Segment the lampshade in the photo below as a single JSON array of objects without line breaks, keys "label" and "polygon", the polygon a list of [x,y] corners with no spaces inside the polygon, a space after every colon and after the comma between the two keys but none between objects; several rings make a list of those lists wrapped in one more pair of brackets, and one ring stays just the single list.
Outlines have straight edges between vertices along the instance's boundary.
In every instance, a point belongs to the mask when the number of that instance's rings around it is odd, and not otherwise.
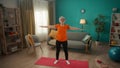
[{"label": "lampshade", "polygon": [[117,12],[118,8],[112,8],[113,13],[114,12]]},{"label": "lampshade", "polygon": [[86,20],[84,19],[80,19],[80,24],[85,24],[86,22]]}]

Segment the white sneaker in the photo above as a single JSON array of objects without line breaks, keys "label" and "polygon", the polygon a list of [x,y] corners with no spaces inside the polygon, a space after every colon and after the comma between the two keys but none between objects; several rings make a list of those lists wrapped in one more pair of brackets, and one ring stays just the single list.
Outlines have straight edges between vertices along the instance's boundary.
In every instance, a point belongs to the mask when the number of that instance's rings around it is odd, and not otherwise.
[{"label": "white sneaker", "polygon": [[55,59],[54,64],[57,64],[58,62],[58,60],[56,60]]},{"label": "white sneaker", "polygon": [[67,64],[71,64],[70,63],[67,59],[66,62]]}]

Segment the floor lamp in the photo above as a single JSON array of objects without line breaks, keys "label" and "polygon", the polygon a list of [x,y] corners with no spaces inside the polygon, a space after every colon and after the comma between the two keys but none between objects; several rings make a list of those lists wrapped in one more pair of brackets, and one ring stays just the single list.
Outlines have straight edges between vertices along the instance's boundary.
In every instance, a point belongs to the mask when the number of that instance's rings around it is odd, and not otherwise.
[{"label": "floor lamp", "polygon": [[82,32],[83,32],[83,28],[84,30],[83,25],[86,24],[86,20],[84,19],[80,19],[80,23],[82,26],[81,30],[82,28]]}]

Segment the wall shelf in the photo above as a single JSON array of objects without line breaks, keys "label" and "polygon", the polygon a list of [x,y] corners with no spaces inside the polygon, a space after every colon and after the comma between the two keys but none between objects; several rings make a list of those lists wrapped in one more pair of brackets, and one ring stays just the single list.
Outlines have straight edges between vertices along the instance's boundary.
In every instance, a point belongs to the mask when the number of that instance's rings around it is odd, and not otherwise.
[{"label": "wall shelf", "polygon": [[109,42],[110,46],[120,46],[120,13],[113,13],[111,17],[111,22],[110,35],[110,41]]},{"label": "wall shelf", "polygon": [[[3,54],[9,54],[9,53],[17,51],[22,49],[23,45],[23,40],[22,31],[21,20],[20,13],[20,9],[16,8],[3,8],[5,9],[1,8],[0,9],[0,22],[1,30],[0,28],[1,33],[0,31],[0,37],[3,37],[1,38],[0,39],[1,41],[2,39],[2,50]],[[4,9],[4,13],[3,11]]]}]

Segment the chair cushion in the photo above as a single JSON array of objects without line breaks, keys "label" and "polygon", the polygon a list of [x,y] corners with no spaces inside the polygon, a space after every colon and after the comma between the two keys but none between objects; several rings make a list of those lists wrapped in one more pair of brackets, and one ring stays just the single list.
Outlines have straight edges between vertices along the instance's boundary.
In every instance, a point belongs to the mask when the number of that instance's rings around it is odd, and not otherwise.
[{"label": "chair cushion", "polygon": [[48,42],[50,45],[56,45],[56,41],[57,40],[53,39]]},{"label": "chair cushion", "polygon": [[34,41],[31,35],[29,33],[28,35],[28,40],[30,44],[30,45],[34,45]]},{"label": "chair cushion", "polygon": [[83,32],[67,32],[68,41],[69,40],[71,40],[82,41],[82,39],[89,33]]},{"label": "chair cushion", "polygon": [[68,40],[68,47],[71,48],[80,49],[84,48],[85,44],[83,42],[79,41],[72,40]]},{"label": "chair cushion", "polygon": [[40,46],[42,44],[40,43],[35,43],[34,46]]},{"label": "chair cushion", "polygon": [[51,30],[51,33],[50,31],[49,36],[55,39],[56,39],[56,35],[57,31],[55,30]]}]

